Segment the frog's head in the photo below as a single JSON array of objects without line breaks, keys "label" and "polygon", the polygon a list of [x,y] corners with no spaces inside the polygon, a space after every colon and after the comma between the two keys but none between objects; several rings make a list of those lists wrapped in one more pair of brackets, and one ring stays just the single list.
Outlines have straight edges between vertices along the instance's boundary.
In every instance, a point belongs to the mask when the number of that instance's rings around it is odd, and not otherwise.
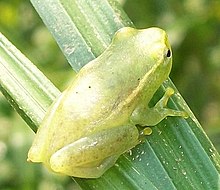
[{"label": "frog's head", "polygon": [[132,66],[132,69],[136,69],[136,73],[142,78],[147,75],[153,75],[155,80],[161,84],[169,75],[171,69],[172,63],[172,53],[171,49],[166,32],[160,28],[154,27],[151,28],[138,30],[133,28],[128,27],[124,27],[117,32],[113,40],[121,43],[121,49],[127,46],[127,54],[133,57],[135,61],[135,66]]},{"label": "frog's head", "polygon": [[143,30],[139,30],[138,34],[136,36],[135,44],[137,44],[139,48],[141,59],[143,69],[146,68],[150,73],[154,75],[156,80],[160,81],[161,83],[167,78],[168,78],[171,68],[172,64],[172,53],[171,49],[166,32],[163,30],[159,28],[154,27],[152,28],[145,29]]}]

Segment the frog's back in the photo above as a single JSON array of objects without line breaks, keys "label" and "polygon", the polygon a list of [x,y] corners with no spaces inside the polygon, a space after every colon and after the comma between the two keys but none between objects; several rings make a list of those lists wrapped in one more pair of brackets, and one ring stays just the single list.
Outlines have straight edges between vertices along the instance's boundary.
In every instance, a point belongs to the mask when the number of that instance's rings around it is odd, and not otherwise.
[{"label": "frog's back", "polygon": [[[93,122],[96,126],[99,122],[101,123],[107,119],[112,113],[121,111],[123,110],[118,110],[120,106],[133,92],[137,87],[139,83],[139,78],[135,77],[134,70],[128,67],[124,69],[123,73],[119,67],[124,64],[116,61],[116,65],[108,65],[108,63],[98,64],[93,67],[91,62],[91,67],[85,68],[82,71],[73,82],[70,88],[65,92],[63,105],[63,109],[66,113],[66,115],[72,115],[73,120],[77,120],[80,122],[82,122],[83,128],[88,128],[85,126],[87,122],[89,128]],[[123,118],[122,111],[120,115],[115,115],[119,118]],[[128,116],[125,115],[124,118],[128,120]],[[113,120],[117,120],[117,118],[112,118]],[[125,72],[125,76],[122,76],[124,72]],[[119,121],[116,122],[119,124]],[[125,121],[121,121],[124,123]]]},{"label": "frog's back", "polygon": [[[152,29],[140,31],[133,29],[125,28],[116,35],[112,43],[103,54],[93,61],[89,63],[77,74],[76,78],[67,90],[63,92],[61,97],[54,103],[54,105],[45,118],[38,132],[32,147],[30,155],[36,158],[35,161],[39,161],[45,158],[49,158],[56,151],[68,144],[103,129],[110,127],[125,125],[129,122],[130,115],[141,97],[145,93],[137,93],[141,89],[140,85],[141,81],[147,79],[146,86],[147,91],[151,78],[147,73],[154,73],[149,71],[154,68],[154,63],[159,61],[160,58],[163,62],[163,47],[161,53],[157,51],[164,39],[164,32],[157,29]],[[147,98],[151,98],[151,93],[147,92]],[[159,82],[157,74],[153,79]],[[145,99],[146,103],[149,101]],[[35,160],[31,158],[29,160]]]},{"label": "frog's back", "polygon": [[[114,127],[114,123],[118,125],[124,124],[129,121],[129,117],[135,107],[139,97],[133,96],[135,91],[140,90],[139,86],[142,79],[146,76],[149,78],[146,73],[153,73],[149,71],[154,67],[154,60],[158,58],[158,54],[155,54],[153,49],[153,57],[149,52],[149,47],[153,48],[152,43],[157,47],[161,44],[159,39],[164,36],[162,31],[158,29],[143,30],[139,32],[137,30],[129,28],[125,28],[117,33],[112,43],[103,54],[83,67],[76,77],[72,84],[64,93],[58,109],[59,117],[63,116],[65,123],[69,122],[73,125],[65,124],[62,126],[71,127],[79,131],[80,135],[88,133],[95,130],[95,126],[102,125],[106,122],[105,127]],[[124,109],[123,105],[128,106]],[[140,93],[136,93],[136,95],[141,95]],[[135,103],[129,102],[134,100]],[[101,127],[97,127],[97,129],[101,129]],[[156,34],[156,37],[151,37]]]},{"label": "frog's back", "polygon": [[[133,92],[138,89],[139,84],[144,75],[148,72],[152,65],[143,64],[142,59],[149,61],[141,54],[143,54],[139,49],[131,48],[123,48],[118,45],[116,46],[113,44],[100,56],[83,67],[67,90],[64,93],[56,112],[58,118],[63,118],[58,121],[54,120],[55,124],[59,130],[67,130],[71,127],[74,134],[74,140],[87,135],[103,128],[112,127],[116,125],[123,125],[129,122],[130,115],[135,107],[135,104],[129,103],[133,98],[137,104],[138,97],[132,97]],[[125,104],[126,108],[123,107]]]}]

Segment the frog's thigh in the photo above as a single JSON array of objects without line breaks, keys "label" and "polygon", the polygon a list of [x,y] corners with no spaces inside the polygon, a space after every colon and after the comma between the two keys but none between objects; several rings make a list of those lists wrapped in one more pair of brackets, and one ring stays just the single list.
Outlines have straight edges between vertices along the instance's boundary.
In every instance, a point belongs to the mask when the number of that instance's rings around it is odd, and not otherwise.
[{"label": "frog's thigh", "polygon": [[[50,160],[51,167],[54,171],[68,175],[72,176],[83,177],[96,177],[101,175],[109,168],[114,164],[120,154],[133,147],[138,143],[139,132],[135,126],[120,126],[100,131],[95,133],[91,135],[80,139],[70,144],[59,150],[53,154]],[[88,173],[87,175],[85,172],[86,170]]]},{"label": "frog's thigh", "polygon": [[90,164],[80,166],[78,167],[73,168],[73,171],[69,171],[72,172],[66,175],[68,175],[76,177],[85,178],[97,178],[101,176],[104,172],[114,165],[116,161],[120,155],[116,155],[108,157],[100,162],[100,161],[92,163],[92,166],[88,165]]}]

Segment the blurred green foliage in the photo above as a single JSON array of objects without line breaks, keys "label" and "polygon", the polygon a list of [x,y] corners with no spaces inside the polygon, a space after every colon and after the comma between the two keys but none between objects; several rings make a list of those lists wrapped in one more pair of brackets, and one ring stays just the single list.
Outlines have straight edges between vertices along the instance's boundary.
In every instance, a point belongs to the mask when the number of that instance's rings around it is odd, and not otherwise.
[{"label": "blurred green foliage", "polygon": [[[152,26],[159,26],[167,31],[173,48],[173,52],[174,60],[171,78],[201,123],[210,138],[217,148],[220,150],[220,51],[220,0],[185,0],[181,1],[169,0],[119,0],[123,5],[126,12],[138,28],[146,28]],[[24,0],[0,0],[0,31],[19,49],[45,73],[61,90],[65,88],[66,84],[70,79],[73,74],[67,62],[52,37],[29,2]],[[54,176],[50,174],[44,169],[34,164],[30,164],[26,162],[26,156],[34,135],[30,129],[13,110],[8,104],[2,95],[0,97],[0,189],[71,189],[75,188],[72,180],[67,177]]]}]

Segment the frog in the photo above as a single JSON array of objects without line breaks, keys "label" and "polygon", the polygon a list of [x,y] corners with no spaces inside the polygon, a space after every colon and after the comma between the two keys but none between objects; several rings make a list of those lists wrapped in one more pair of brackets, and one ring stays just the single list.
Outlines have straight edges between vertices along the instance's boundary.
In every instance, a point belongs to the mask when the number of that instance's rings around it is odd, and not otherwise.
[{"label": "frog", "polygon": [[[172,50],[165,31],[157,27],[152,27],[145,29],[137,29],[130,27],[123,27],[115,33],[111,43],[102,54],[90,62],[81,69],[70,84],[54,102],[46,114],[38,130],[32,145],[28,153],[28,161],[42,163],[51,171],[65,175],[82,178],[98,178],[114,165],[120,156],[140,143],[141,132],[140,127],[144,128],[156,125],[168,116],[187,117],[187,112],[168,108],[167,103],[170,97],[174,92],[173,88],[167,87],[163,96],[155,105],[150,107],[149,103],[157,90],[169,76],[172,65]],[[147,135],[151,133],[151,130],[146,130]]]}]

